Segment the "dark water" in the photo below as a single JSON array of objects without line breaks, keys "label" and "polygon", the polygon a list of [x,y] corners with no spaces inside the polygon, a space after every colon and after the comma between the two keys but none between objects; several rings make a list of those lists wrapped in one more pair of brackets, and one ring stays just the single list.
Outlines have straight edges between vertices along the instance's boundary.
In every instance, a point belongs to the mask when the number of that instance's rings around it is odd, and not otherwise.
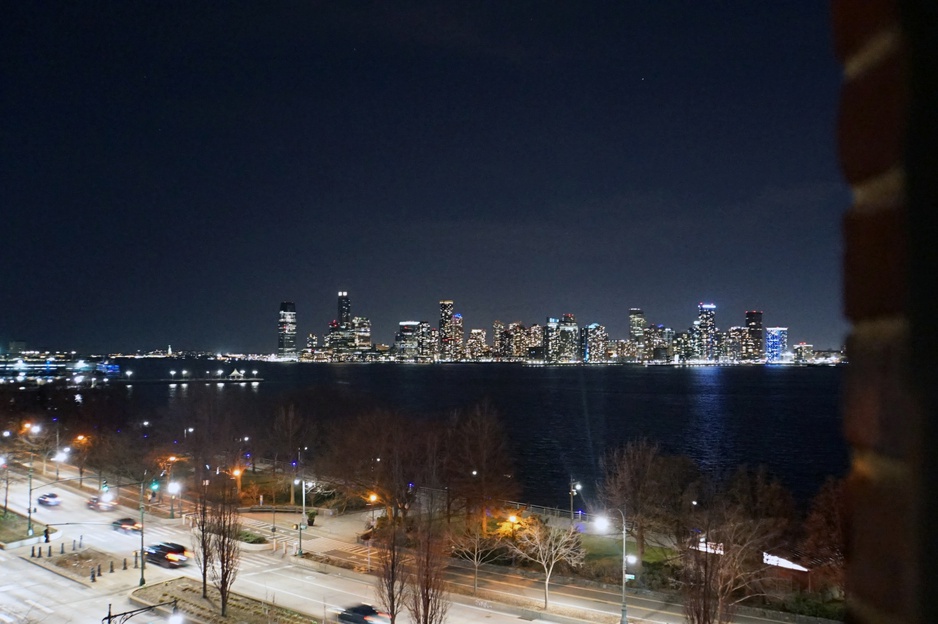
[{"label": "dark water", "polygon": [[[689,455],[709,474],[725,474],[741,464],[764,465],[782,480],[802,503],[810,499],[827,476],[845,474],[849,455],[841,433],[840,396],[842,367],[697,367],[691,368],[620,366],[592,367],[530,367],[508,364],[407,365],[395,364],[349,365],[293,364],[259,362],[237,364],[238,368],[257,371],[265,380],[255,387],[226,386],[221,392],[250,393],[273,398],[290,390],[314,385],[337,384],[352,392],[364,394],[382,406],[417,413],[438,414],[486,399],[498,410],[511,439],[524,501],[535,504],[569,506],[568,485],[571,477],[584,484],[583,503],[594,497],[602,454],[632,438],[646,437],[659,443],[666,451]],[[122,360],[122,369],[134,370],[133,378],[168,377],[169,369],[181,370],[185,365],[173,360]],[[176,392],[165,385],[135,384],[133,391],[155,406],[165,405]],[[192,362],[189,370],[210,367]],[[221,366],[227,374],[234,366]]]}]

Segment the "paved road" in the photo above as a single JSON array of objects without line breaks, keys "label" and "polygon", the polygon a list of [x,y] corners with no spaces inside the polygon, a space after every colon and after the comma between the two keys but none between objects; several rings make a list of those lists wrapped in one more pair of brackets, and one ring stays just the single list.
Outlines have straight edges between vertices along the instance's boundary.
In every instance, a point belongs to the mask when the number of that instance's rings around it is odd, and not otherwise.
[{"label": "paved road", "polygon": [[[83,600],[65,599],[66,593],[52,591],[37,600],[28,596],[42,580],[54,574],[30,569],[28,586],[20,587],[15,572],[0,593],[0,614],[23,614],[24,608],[43,609],[24,601],[28,599],[52,611],[48,621],[99,621],[111,600],[127,608],[126,594],[139,585],[140,570],[121,570],[122,559],[133,561],[133,554],[140,546],[140,537],[111,531],[110,521],[121,516],[139,517],[138,510],[125,508],[103,513],[85,507],[86,495],[73,492],[62,484],[51,483],[40,491],[55,491],[63,498],[62,506],[51,508],[37,507],[34,519],[57,527],[67,550],[74,541],[114,555],[118,569],[114,574],[105,573],[92,589],[56,577],[55,584],[73,583]],[[322,613],[358,602],[375,602],[372,577],[295,559],[298,534],[290,527],[300,520],[300,514],[243,514],[244,526],[277,539],[277,551],[244,551],[235,591],[320,617]],[[361,571],[367,570],[370,553],[368,546],[353,541],[370,517],[370,512],[334,517],[321,515],[303,535],[303,551],[349,561]],[[551,584],[551,605],[608,616],[609,622],[615,621],[621,607],[619,590]],[[508,599],[524,596],[538,603],[543,600],[543,582],[490,567],[480,573],[480,588]],[[654,624],[678,624],[684,621],[680,605],[634,594],[629,595],[629,620]],[[191,546],[191,532],[182,518],[171,519],[146,514],[145,542],[174,541]],[[468,605],[453,605],[451,623],[517,621],[518,616],[500,611],[498,603],[468,600]],[[150,565],[145,570],[146,581],[152,583],[183,575],[199,578],[196,566],[171,571]],[[448,569],[448,581],[469,591],[473,583],[473,570],[455,564]],[[24,479],[15,477],[10,489],[10,507],[25,513],[27,493]],[[72,604],[94,604],[102,615],[96,618],[64,619],[73,616]],[[782,621],[740,616],[735,621],[739,624],[763,624]],[[0,551],[5,556],[30,554],[28,547],[12,553]],[[33,565],[13,557],[19,567]],[[33,486],[49,481],[36,479]],[[276,521],[277,532],[270,531]]]}]

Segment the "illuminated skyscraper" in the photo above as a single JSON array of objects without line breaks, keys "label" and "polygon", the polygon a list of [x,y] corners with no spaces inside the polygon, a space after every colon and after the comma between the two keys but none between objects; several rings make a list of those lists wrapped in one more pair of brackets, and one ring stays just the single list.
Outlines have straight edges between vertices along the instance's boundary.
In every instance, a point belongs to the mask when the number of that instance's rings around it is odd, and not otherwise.
[{"label": "illuminated skyscraper", "polygon": [[454,313],[451,324],[451,339],[450,344],[452,348],[453,355],[452,360],[462,360],[465,356],[464,348],[465,332],[464,324],[462,315],[458,313]]},{"label": "illuminated skyscraper", "polygon": [[747,311],[745,315],[746,319],[746,327],[748,331],[748,340],[743,345],[742,359],[747,360],[760,360],[764,358],[765,353],[765,349],[763,333],[763,311]]},{"label": "illuminated skyscraper", "polygon": [[461,341],[457,342],[455,334],[456,332],[454,325],[454,304],[452,300],[441,300],[440,305],[439,336],[440,342],[440,355],[441,359],[450,361],[458,359],[458,355],[461,347]]},{"label": "illuminated skyscraper", "polygon": [[351,324],[352,319],[351,312],[351,306],[350,299],[347,292],[341,290],[338,294],[338,303],[337,307],[338,311],[337,320],[341,328],[348,328]]},{"label": "illuminated skyscraper", "polygon": [[707,303],[699,303],[698,308],[698,322],[696,326],[699,333],[698,337],[700,348],[699,358],[708,361],[715,361],[718,359],[717,340],[717,330],[715,322],[715,313],[716,305]]},{"label": "illuminated skyscraper", "polygon": [[409,360],[414,359],[418,356],[419,346],[420,323],[415,321],[405,321],[399,323],[399,329],[395,337],[395,350],[399,358]]},{"label": "illuminated skyscraper", "polygon": [[642,343],[644,330],[646,325],[646,321],[643,310],[638,308],[631,308],[629,311],[629,338],[636,343]]},{"label": "illuminated skyscraper", "polygon": [[782,360],[783,354],[787,351],[788,345],[788,328],[778,327],[765,328],[765,353],[767,362],[778,362]]},{"label": "illuminated skyscraper", "polygon": [[471,329],[466,344],[466,355],[469,360],[479,360],[487,355],[488,349],[486,342],[486,333],[484,329]]},{"label": "illuminated skyscraper", "polygon": [[593,323],[580,330],[580,340],[581,358],[584,362],[591,363],[598,363],[607,361],[607,353],[608,335],[605,327],[597,323]]},{"label": "illuminated skyscraper", "polygon": [[278,357],[286,359],[296,358],[297,354],[296,343],[296,314],[295,303],[285,301],[280,303],[278,330]]}]

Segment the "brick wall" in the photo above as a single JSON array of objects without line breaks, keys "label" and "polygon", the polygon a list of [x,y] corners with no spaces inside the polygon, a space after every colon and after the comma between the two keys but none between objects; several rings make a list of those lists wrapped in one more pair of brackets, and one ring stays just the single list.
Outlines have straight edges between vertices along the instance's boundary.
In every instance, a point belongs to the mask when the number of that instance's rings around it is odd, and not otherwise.
[{"label": "brick wall", "polygon": [[833,0],[831,5],[835,51],[844,68],[837,134],[842,171],[853,192],[853,200],[844,217],[844,312],[852,324],[844,399],[845,434],[853,450],[847,495],[849,509],[847,590],[849,622],[868,624],[937,623],[938,561],[933,558],[938,537],[938,494],[932,456],[938,455],[934,403],[938,382],[932,362],[938,306],[932,307],[931,298],[938,299],[938,267],[934,264],[938,212],[934,200],[936,147],[933,117],[938,116],[934,87],[934,49],[938,48],[938,2],[919,0]]}]

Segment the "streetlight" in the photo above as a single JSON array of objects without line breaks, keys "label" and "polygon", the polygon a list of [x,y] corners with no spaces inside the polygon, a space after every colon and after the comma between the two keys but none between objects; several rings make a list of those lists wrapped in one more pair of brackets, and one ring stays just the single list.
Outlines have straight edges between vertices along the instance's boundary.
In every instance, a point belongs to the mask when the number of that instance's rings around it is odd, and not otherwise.
[{"label": "streetlight", "polygon": [[176,373],[175,369],[170,371],[171,379],[175,380],[174,379],[174,377]]},{"label": "streetlight", "polygon": [[569,494],[570,496],[570,520],[572,525],[574,522],[574,497],[582,487],[581,483],[575,482],[571,477]]},{"label": "streetlight", "polygon": [[[628,558],[626,545],[627,529],[625,518],[625,514],[622,509],[614,508],[620,515],[622,522],[622,556],[621,611],[620,624],[627,624],[626,582],[628,578],[627,571],[627,562]],[[608,520],[602,518],[599,520],[608,525]]]},{"label": "streetlight", "polygon": [[240,499],[242,485],[241,477],[242,475],[242,470],[235,468],[232,473],[236,480],[237,493]]},{"label": "streetlight", "polygon": [[177,482],[172,482],[168,484],[167,489],[171,496],[170,519],[174,519],[174,501],[176,497],[180,490],[180,484]]},{"label": "streetlight", "polygon": [[302,542],[303,529],[308,528],[307,521],[305,495],[308,487],[312,487],[316,484],[313,482],[308,482],[305,480],[295,479],[293,484],[301,484],[302,496],[302,517],[301,522],[297,525],[299,537],[298,548],[297,555],[303,557]]}]

